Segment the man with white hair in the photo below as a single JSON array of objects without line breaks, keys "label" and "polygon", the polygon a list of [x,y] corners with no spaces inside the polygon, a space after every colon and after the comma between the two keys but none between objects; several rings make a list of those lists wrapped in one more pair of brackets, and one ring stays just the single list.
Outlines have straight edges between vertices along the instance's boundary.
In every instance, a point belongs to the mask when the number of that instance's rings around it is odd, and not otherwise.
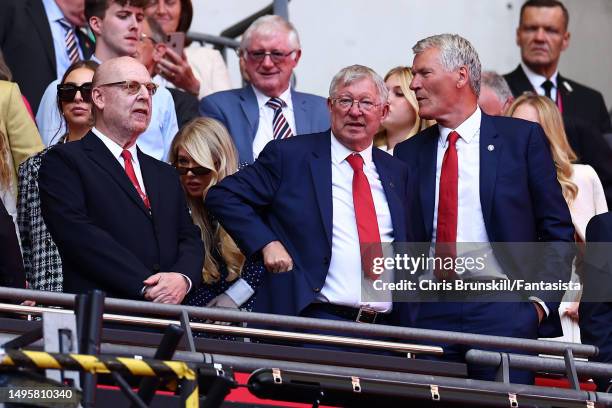
[{"label": "man with white hair", "polygon": [[[409,87],[415,92],[421,117],[438,123],[396,146],[394,155],[410,166],[411,174],[418,183],[412,190],[415,201],[408,215],[409,235],[418,242],[430,243],[436,259],[444,260],[444,266],[423,271],[420,279],[456,288],[457,281],[492,285],[506,281],[553,282],[569,280],[574,230],[568,208],[562,194],[544,132],[538,124],[512,118],[489,116],[481,111],[477,104],[481,79],[481,66],[477,52],[467,40],[455,34],[442,34],[420,40],[413,48],[415,55],[412,66],[414,77]],[[467,299],[458,291],[432,293],[430,301],[421,303],[417,320],[417,327],[512,337],[537,338],[540,324],[545,319],[559,336],[561,330],[557,308],[563,292],[532,291],[498,292],[494,290],[482,293],[471,293]],[[445,359],[463,361],[467,345],[445,344]],[[495,368],[468,365],[470,377],[491,380],[495,379]],[[516,383],[533,382],[532,374],[511,370],[510,381]],[[467,264],[466,245],[472,250],[472,258],[484,260],[484,266]]]},{"label": "man with white hair", "polygon": [[219,120],[227,127],[239,153],[239,162],[244,163],[252,163],[270,140],[282,139],[298,134],[305,134],[321,132],[329,129],[329,115],[324,98],[291,89],[290,83],[293,72],[301,56],[299,37],[294,26],[279,16],[269,15],[255,20],[243,35],[239,51],[240,63],[250,83],[243,88],[219,92],[205,97],[200,104],[200,115]]},{"label": "man with white hair", "polygon": [[488,115],[495,116],[502,116],[514,100],[512,93],[504,77],[493,71],[486,71],[482,73],[481,80],[481,87],[480,94],[478,98],[478,104],[481,110]]}]

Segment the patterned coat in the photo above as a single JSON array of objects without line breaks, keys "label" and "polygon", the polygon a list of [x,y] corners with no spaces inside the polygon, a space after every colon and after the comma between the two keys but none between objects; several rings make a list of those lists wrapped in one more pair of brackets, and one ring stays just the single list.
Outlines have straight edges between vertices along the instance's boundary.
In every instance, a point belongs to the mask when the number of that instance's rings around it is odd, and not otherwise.
[{"label": "patterned coat", "polygon": [[[46,226],[42,216],[38,185],[39,171],[43,157],[50,148],[48,148],[33,156],[20,165],[18,173],[19,193],[18,199],[17,220],[21,238],[26,279],[31,289],[48,291],[61,292],[63,287],[62,262],[57,248]],[[59,143],[64,142],[63,137]]]}]

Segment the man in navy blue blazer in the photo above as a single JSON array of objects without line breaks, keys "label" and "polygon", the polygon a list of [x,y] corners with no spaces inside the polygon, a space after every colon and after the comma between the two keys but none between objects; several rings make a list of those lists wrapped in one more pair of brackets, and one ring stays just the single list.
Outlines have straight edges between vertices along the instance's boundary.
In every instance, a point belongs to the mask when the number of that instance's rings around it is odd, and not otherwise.
[{"label": "man in navy blue blazer", "polygon": [[[314,317],[348,321],[389,322],[392,310],[400,309],[388,299],[362,297],[362,286],[372,286],[373,280],[367,277],[362,279],[362,269],[366,269],[360,249],[367,227],[375,234],[367,242],[402,242],[406,240],[406,221],[404,204],[407,200],[409,178],[407,166],[373,146],[373,138],[388,110],[387,100],[388,92],[381,77],[367,67],[356,65],[342,69],[332,80],[328,105],[331,115],[331,131],[294,137],[269,143],[255,162],[211,188],[206,197],[206,206],[219,220],[248,257],[261,252],[268,273],[256,293],[255,311],[289,315]],[[356,191],[366,191],[371,218],[363,219],[363,200],[355,198]],[[353,170],[353,161],[360,162],[364,169]],[[355,186],[358,176],[362,182]]]},{"label": "man in navy blue blazer", "polygon": [[[290,86],[291,77],[301,55],[299,37],[293,25],[279,16],[269,15],[261,17],[252,23],[243,35],[239,52],[240,61],[246,80],[250,82],[244,88],[218,92],[203,98],[200,104],[200,114],[220,121],[227,127],[239,154],[239,163],[252,163],[257,157],[269,141],[298,134],[307,134],[325,131],[329,128],[329,114],[324,97],[294,91]],[[290,134],[280,131],[285,123],[290,130]]]},{"label": "man in navy blue blazer", "polygon": [[[395,147],[395,156],[408,164],[415,179],[414,194],[415,201],[409,214],[409,232],[416,241],[438,243],[437,238],[456,247],[455,257],[462,251],[457,242],[479,243],[480,253],[487,258],[485,269],[455,270],[447,279],[454,280],[489,282],[524,279],[529,282],[569,281],[574,229],[568,208],[562,194],[545,136],[539,125],[511,118],[487,116],[478,108],[481,68],[477,52],[467,40],[457,35],[443,34],[420,40],[413,48],[415,55],[412,67],[414,77],[410,86],[416,93],[421,117],[436,120],[436,124]],[[448,294],[441,293],[435,301],[421,303],[416,326],[423,328],[517,337],[538,338],[538,327],[544,318],[557,321],[553,328],[560,334],[559,317],[556,308],[563,292],[537,291],[524,295],[505,293],[506,302],[496,302],[497,297],[490,292],[472,296],[475,302],[446,302]],[[494,379],[496,370],[468,365],[471,378]],[[463,361],[465,347],[445,345],[445,359]],[[532,375],[513,370],[510,377],[512,382],[532,382]],[[422,279],[438,282],[444,280],[435,270],[424,272]],[[526,243],[508,246],[488,243]],[[561,243],[542,247],[540,242]]]},{"label": "man in navy blue blazer", "polygon": [[141,152],[135,145],[137,138],[148,128],[152,110],[152,95],[156,89],[145,67],[131,57],[122,57],[108,60],[99,66],[93,80],[92,98],[95,121],[95,127],[81,140],[56,146],[45,155],[39,175],[42,215],[63,259],[64,291],[72,293],[84,293],[93,289],[104,290],[108,296],[175,304],[180,304],[188,291],[200,284],[203,261],[203,244],[189,214],[177,173],[172,167]]}]

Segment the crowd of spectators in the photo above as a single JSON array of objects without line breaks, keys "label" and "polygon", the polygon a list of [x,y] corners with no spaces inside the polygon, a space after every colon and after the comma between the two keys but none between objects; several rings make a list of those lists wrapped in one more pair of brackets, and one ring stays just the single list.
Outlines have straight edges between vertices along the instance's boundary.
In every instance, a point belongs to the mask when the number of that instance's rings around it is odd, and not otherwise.
[{"label": "crowd of spectators", "polygon": [[[504,75],[482,70],[478,54],[471,42],[457,34],[439,34],[415,41],[411,66],[394,67],[383,77],[363,65],[347,65],[332,78],[326,97],[296,91],[290,84],[302,53],[299,35],[293,24],[274,14],[257,18],[243,33],[238,51],[243,87],[232,87],[222,55],[212,48],[192,45],[187,36],[193,16],[192,0],[4,0],[0,6],[0,261],[0,285],[80,294],[97,288],[114,297],[205,307],[222,307],[288,315],[527,338],[557,338],[573,342],[588,341],[601,347],[600,361],[612,361],[612,329],[609,302],[581,302],[581,291],[507,293],[503,302],[489,291],[459,300],[438,289],[425,301],[400,302],[392,293],[374,293],[378,279],[394,279],[394,271],[376,272],[376,261],[393,253],[388,243],[425,243],[426,255],[451,262],[421,269],[414,279],[442,284],[457,282],[490,283],[511,280],[588,283],[588,241],[612,241],[608,210],[612,197],[612,151],[604,137],[612,128],[601,93],[559,74],[559,59],[570,44],[569,13],[558,0],[527,0],[522,6],[515,38],[522,54],[516,70]],[[457,260],[465,255],[462,243],[476,243],[488,261],[486,269],[460,268]],[[444,360],[465,361],[465,347],[444,343]],[[471,378],[495,379],[495,370],[468,365]],[[511,382],[533,383],[533,374],[511,369]],[[534,244],[522,251],[498,243]]]}]

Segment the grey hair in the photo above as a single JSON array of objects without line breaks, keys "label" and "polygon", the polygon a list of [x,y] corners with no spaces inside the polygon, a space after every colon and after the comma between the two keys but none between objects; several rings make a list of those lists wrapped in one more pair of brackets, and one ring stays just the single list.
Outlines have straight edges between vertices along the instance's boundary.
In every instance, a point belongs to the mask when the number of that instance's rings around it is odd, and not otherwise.
[{"label": "grey hair", "polygon": [[422,39],[415,44],[412,49],[415,54],[420,54],[428,49],[435,48],[439,50],[440,54],[440,62],[447,71],[454,71],[465,65],[467,67],[469,76],[469,83],[476,96],[479,96],[481,79],[481,64],[476,50],[468,40],[456,34],[439,34]]},{"label": "grey hair", "polygon": [[513,95],[504,77],[493,71],[483,71],[481,78],[482,82],[482,86],[485,86],[491,89],[496,95],[501,102],[504,103],[514,96]]},{"label": "grey hair", "polygon": [[151,36],[153,40],[156,44],[159,44],[164,43],[165,38],[165,34],[162,27],[161,26],[157,21],[155,18],[149,17],[145,17],[150,28],[152,34]]},{"label": "grey hair", "polygon": [[240,50],[245,50],[249,47],[252,36],[256,33],[264,35],[268,35],[280,32],[285,32],[288,36],[288,44],[294,49],[300,49],[300,40],[296,29],[294,25],[278,15],[265,15],[258,18],[247,28],[242,37],[240,45]]},{"label": "grey hair", "polygon": [[379,99],[381,103],[386,103],[388,99],[388,90],[383,80],[375,71],[368,67],[361,65],[351,65],[340,70],[333,78],[330,85],[329,92],[330,99],[331,98],[335,97],[337,89],[342,86],[347,86],[356,81],[364,79],[370,79],[376,86],[380,99]]}]

